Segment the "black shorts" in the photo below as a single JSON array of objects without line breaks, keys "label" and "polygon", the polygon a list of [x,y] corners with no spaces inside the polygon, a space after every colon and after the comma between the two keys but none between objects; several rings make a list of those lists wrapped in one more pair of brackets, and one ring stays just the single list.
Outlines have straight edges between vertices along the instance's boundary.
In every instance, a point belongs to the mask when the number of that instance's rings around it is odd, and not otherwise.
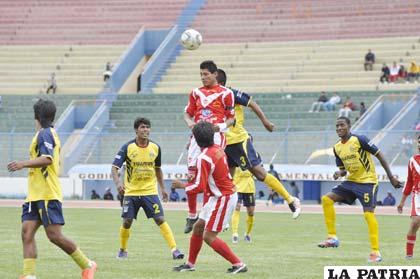
[{"label": "black shorts", "polygon": [[142,207],[148,219],[149,218],[156,218],[164,215],[163,209],[158,195],[149,195],[145,196],[124,196],[122,211],[121,217],[127,219],[137,219],[138,212],[141,206]]},{"label": "black shorts", "polygon": [[52,224],[57,225],[64,225],[65,223],[62,211],[62,205],[60,201],[56,200],[41,200],[37,201],[27,202],[22,205],[22,222],[30,220],[33,221],[37,221],[37,220],[41,221],[44,227]]},{"label": "black shorts", "polygon": [[362,205],[364,209],[374,209],[376,206],[377,192],[378,188],[378,184],[373,184],[365,183],[367,184],[358,183],[350,181],[345,181],[341,184],[336,186],[332,189],[332,193],[334,193],[343,198],[344,200],[343,202],[347,204],[353,204],[356,199],[358,199]]},{"label": "black shorts", "polygon": [[254,147],[250,138],[246,139],[248,140],[239,143],[228,145],[226,146],[225,150],[228,160],[228,164],[230,168],[235,167],[239,167],[243,170],[246,170],[258,165],[261,165],[262,161],[259,155],[256,151]]},{"label": "black shorts", "polygon": [[244,204],[242,205],[246,207],[252,206],[255,206],[255,194],[253,193],[242,193],[238,192],[238,203]]}]

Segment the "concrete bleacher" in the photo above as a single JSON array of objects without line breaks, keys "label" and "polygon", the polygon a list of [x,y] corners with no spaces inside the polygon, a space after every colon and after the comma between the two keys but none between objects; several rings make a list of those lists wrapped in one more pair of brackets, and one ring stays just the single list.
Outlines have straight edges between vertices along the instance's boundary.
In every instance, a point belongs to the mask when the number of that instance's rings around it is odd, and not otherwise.
[{"label": "concrete bleacher", "polygon": [[420,23],[420,4],[416,1],[409,0],[393,1],[382,0],[370,1],[359,1],[345,0],[341,1],[325,0],[312,1],[308,0],[298,1],[249,1],[233,0],[228,2],[217,0],[209,0],[200,12],[192,26],[201,32],[206,42],[216,43],[225,42],[261,42],[307,40],[317,40],[355,38],[386,37],[393,37],[408,36],[418,34],[417,29]]},{"label": "concrete bleacher", "polygon": [[[386,90],[414,90],[418,85],[414,83],[407,83],[383,84],[379,82],[382,63],[390,64],[395,61],[408,67],[411,60],[420,61],[420,45],[418,37],[397,38],[354,39],[346,40],[313,41],[280,42],[260,43],[204,44],[197,50],[193,51],[184,50],[170,66],[161,80],[152,91],[156,93],[178,93],[185,92],[200,85],[199,70],[199,65],[201,61],[208,59],[214,60],[219,67],[224,69],[228,75],[228,84],[253,93],[343,91],[354,91],[361,90],[365,91]],[[364,56],[368,49],[372,49],[376,56],[377,61],[373,71],[365,71],[363,66]]]},{"label": "concrete bleacher", "polygon": [[[276,130],[273,134],[266,131],[252,111],[245,109],[246,117],[245,126],[249,132],[253,134],[258,151],[267,162],[277,153],[282,153],[275,158],[275,163],[304,163],[312,151],[324,147],[328,147],[338,139],[335,133],[335,122],[337,115],[337,111],[329,112],[309,113],[310,106],[318,97],[317,93],[306,93],[302,92],[293,94],[257,94],[253,95],[254,100],[261,106],[267,116],[276,126]],[[183,120],[183,110],[187,101],[187,94],[163,95],[159,94],[143,95],[119,95],[111,110],[110,123],[101,136],[95,147],[89,153],[85,155],[82,163],[96,163],[111,162],[116,153],[121,145],[135,137],[133,126],[134,119],[141,116],[151,118],[152,126],[151,138],[162,146],[163,162],[167,164],[174,164],[178,162],[188,140],[189,132]],[[340,92],[340,97],[350,96],[357,105],[363,100],[368,106],[379,96],[380,92]],[[356,111],[350,116],[353,122],[360,112]],[[185,153],[180,162],[185,164]]]},{"label": "concrete bleacher", "polygon": [[116,62],[124,50],[126,46],[105,46],[88,45],[84,46],[0,46],[0,95],[17,94],[26,94],[30,95],[40,93],[45,93],[51,73],[55,72],[57,83],[57,95],[82,93],[93,94],[99,92],[104,85],[103,76],[105,65],[109,60],[112,63]]},{"label": "concrete bleacher", "polygon": [[[127,0],[123,1],[113,0],[105,2],[97,0],[88,1],[74,0],[55,1],[51,0],[4,0],[0,7],[0,94],[34,94],[45,92],[50,74],[55,71],[58,86],[57,94],[99,93],[104,87],[103,74],[107,61],[114,65],[119,62],[119,58],[142,27],[150,29],[161,28],[167,29],[171,28],[188,0]],[[165,13],[160,12],[165,8]]]}]

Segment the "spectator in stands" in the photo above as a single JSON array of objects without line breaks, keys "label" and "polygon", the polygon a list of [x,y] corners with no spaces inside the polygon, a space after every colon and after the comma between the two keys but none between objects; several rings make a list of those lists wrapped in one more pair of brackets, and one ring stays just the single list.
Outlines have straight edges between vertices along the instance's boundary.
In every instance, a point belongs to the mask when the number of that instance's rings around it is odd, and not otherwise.
[{"label": "spectator in stands", "polygon": [[356,110],[356,107],[351,98],[352,97],[347,96],[346,99],[345,103],[344,103],[342,108],[339,111],[338,117],[343,116],[344,116],[348,118],[350,117],[350,113],[355,110]]},{"label": "spectator in stands", "polygon": [[359,115],[356,119],[356,121],[360,119],[366,111],[367,110],[364,102],[361,102],[360,105]]},{"label": "spectator in stands", "polygon": [[405,133],[401,139],[401,146],[402,150],[401,150],[403,154],[405,154],[407,158],[411,158],[413,151],[413,140],[411,137],[406,134]]},{"label": "spectator in stands", "polygon": [[309,112],[319,112],[324,103],[325,103],[329,100],[328,99],[325,92],[323,91],[322,91],[317,101],[313,103]]},{"label": "spectator in stands", "polygon": [[341,97],[336,93],[338,92],[334,92],[330,99],[325,103],[323,105],[323,109],[326,111],[331,111],[336,109],[336,105],[340,103],[341,103]]},{"label": "spectator in stands", "polygon": [[403,81],[407,79],[407,71],[405,67],[403,67],[405,66],[401,64],[399,67],[398,77],[398,81],[399,80]]},{"label": "spectator in stands", "polygon": [[0,111],[2,108],[2,96],[0,96]]},{"label": "spectator in stands", "polygon": [[387,196],[384,199],[382,203],[383,206],[394,206],[396,204],[396,200],[394,196],[393,196],[391,191],[388,190],[387,192]]},{"label": "spectator in stands", "polygon": [[110,79],[110,78],[112,74],[112,67],[113,67],[110,62],[107,62],[105,69],[105,71],[103,73],[104,82],[105,82]]},{"label": "spectator in stands", "polygon": [[53,94],[57,93],[56,92],[57,86],[56,78],[55,77],[55,73],[53,73],[55,72],[51,73],[50,79],[48,81],[48,86],[46,92],[46,94],[49,94],[49,92],[51,89]]},{"label": "spectator in stands", "polygon": [[262,199],[265,195],[263,191],[261,189],[258,193],[258,199]]},{"label": "spectator in stands", "polygon": [[383,63],[383,66],[381,70],[382,74],[380,78],[380,82],[384,83],[385,82],[389,82],[390,70],[388,66],[387,67],[386,63]]},{"label": "spectator in stands", "polygon": [[291,192],[292,196],[296,197],[296,198],[300,199],[299,195],[300,193],[299,189],[294,181],[293,180],[290,184],[291,188]]},{"label": "spectator in stands", "polygon": [[390,69],[389,82],[395,83],[394,82],[398,80],[400,68],[394,60],[393,64]]},{"label": "spectator in stands", "polygon": [[417,83],[417,81],[419,77],[420,70],[419,66],[416,65],[415,61],[411,61],[411,63],[410,67],[408,71],[408,81],[413,82],[413,81]]},{"label": "spectator in stands", "polygon": [[270,164],[268,173],[269,173],[275,177],[276,179],[280,181],[280,178],[277,171],[275,170],[273,164]]},{"label": "spectator in stands", "polygon": [[100,195],[94,190],[92,190],[91,193],[91,200],[101,199]]},{"label": "spectator in stands", "polygon": [[368,70],[372,71],[373,69],[373,65],[375,62],[375,57],[374,52],[373,54],[370,48],[365,56],[364,67],[365,71],[369,71]]},{"label": "spectator in stands", "polygon": [[169,200],[173,202],[179,202],[180,200],[179,194],[177,192],[175,188],[171,188],[171,192],[169,196]]},{"label": "spectator in stands", "polygon": [[114,197],[112,193],[110,188],[108,186],[105,190],[105,192],[103,198],[105,200],[114,200]]}]

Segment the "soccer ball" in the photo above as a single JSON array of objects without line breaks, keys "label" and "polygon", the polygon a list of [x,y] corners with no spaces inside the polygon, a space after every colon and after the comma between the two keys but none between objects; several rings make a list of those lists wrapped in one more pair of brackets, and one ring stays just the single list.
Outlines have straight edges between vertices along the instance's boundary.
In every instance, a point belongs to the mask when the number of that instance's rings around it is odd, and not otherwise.
[{"label": "soccer ball", "polygon": [[193,29],[188,29],[183,32],[181,36],[181,43],[185,48],[190,50],[194,50],[199,48],[202,42],[202,35],[197,31]]}]

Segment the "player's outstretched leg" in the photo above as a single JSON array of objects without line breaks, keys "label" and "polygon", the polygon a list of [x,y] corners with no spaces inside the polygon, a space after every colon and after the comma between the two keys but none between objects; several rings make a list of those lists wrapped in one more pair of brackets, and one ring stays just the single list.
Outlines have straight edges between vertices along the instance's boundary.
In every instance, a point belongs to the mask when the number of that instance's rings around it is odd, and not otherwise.
[{"label": "player's outstretched leg", "polygon": [[336,216],[335,215],[334,202],[331,198],[326,195],[324,195],[321,199],[323,208],[324,216],[328,234],[328,238],[318,244],[318,247],[323,248],[327,248],[332,247],[334,248],[339,247],[339,241],[337,238],[336,233],[335,220]]},{"label": "player's outstretched leg", "polygon": [[368,225],[368,229],[371,246],[371,253],[370,253],[368,258],[368,262],[378,262],[382,261],[382,257],[379,251],[379,227],[375,216],[373,212],[367,211],[365,212],[364,213],[365,219]]}]

